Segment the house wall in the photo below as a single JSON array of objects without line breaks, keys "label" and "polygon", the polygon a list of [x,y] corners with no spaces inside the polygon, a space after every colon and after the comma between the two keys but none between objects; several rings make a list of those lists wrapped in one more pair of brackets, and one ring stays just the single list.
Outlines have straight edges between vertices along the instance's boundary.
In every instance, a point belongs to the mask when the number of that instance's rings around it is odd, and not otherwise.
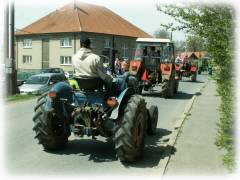
[{"label": "house wall", "polygon": [[[70,33],[48,34],[44,35],[26,36],[19,36],[15,39],[17,39],[17,66],[18,70],[22,71],[29,70],[40,70],[42,67],[42,38],[49,38],[49,67],[59,67],[66,71],[73,71],[72,65],[61,65],[60,60],[60,56],[71,56],[77,52],[80,48],[80,37],[85,36],[91,38],[93,41],[93,46],[92,51],[97,54],[100,55],[104,53],[109,52],[110,59],[112,59],[112,54],[113,40],[114,42],[114,48],[118,51],[120,59],[124,57],[124,52],[123,45],[127,46],[127,49],[125,49],[128,59],[132,59],[135,45],[136,38],[130,37],[109,35],[105,34],[91,33],[80,32],[82,33]],[[60,47],[60,39],[65,37],[70,37],[72,40],[72,47]],[[23,38],[32,39],[32,49],[24,49],[22,44]],[[22,59],[23,55],[32,55],[32,64],[28,65],[22,64]],[[110,48],[104,48],[105,39],[110,39]]]},{"label": "house wall", "polygon": [[[42,41],[40,37],[36,37],[29,36],[25,37],[18,37],[16,40],[16,49],[17,47],[16,56],[16,62],[17,60],[16,67],[18,69],[23,69],[28,70],[37,69],[41,69],[42,65]],[[32,48],[24,48],[23,45],[23,38],[32,39]],[[32,64],[23,64],[23,56],[26,55],[32,56]]]},{"label": "house wall", "polygon": [[[51,36],[50,39],[49,52],[50,56],[49,67],[59,67],[63,69],[65,71],[73,71],[73,69],[71,65],[61,65],[60,60],[60,56],[72,56],[74,53],[74,37],[72,33],[70,34],[56,34]],[[72,47],[61,47],[60,44],[60,39],[67,37],[71,38],[72,43]]]}]

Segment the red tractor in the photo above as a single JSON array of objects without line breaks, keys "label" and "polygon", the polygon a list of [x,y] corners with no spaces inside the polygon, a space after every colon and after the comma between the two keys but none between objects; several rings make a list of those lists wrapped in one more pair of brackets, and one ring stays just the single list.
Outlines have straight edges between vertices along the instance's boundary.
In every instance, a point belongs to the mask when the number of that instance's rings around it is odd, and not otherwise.
[{"label": "red tractor", "polygon": [[172,98],[177,91],[179,82],[176,77],[174,57],[174,46],[172,42],[168,39],[148,38],[138,38],[136,41],[137,46],[136,47],[135,55],[134,59],[130,61],[129,70],[129,74],[136,76],[139,81],[139,92],[141,93],[143,88],[146,91],[151,91],[155,87],[159,85],[162,96],[166,98]]},{"label": "red tractor", "polygon": [[185,61],[182,63],[176,63],[175,66],[177,76],[181,81],[182,77],[190,77],[190,79],[192,82],[196,82],[197,81],[197,77],[198,67],[196,62],[192,61]]}]

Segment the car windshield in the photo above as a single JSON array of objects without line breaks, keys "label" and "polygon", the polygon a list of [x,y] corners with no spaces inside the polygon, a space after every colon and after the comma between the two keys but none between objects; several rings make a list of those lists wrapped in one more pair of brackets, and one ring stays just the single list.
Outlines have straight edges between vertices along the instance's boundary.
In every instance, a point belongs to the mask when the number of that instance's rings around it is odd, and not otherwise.
[{"label": "car windshield", "polygon": [[49,78],[50,77],[44,76],[33,76],[29,78],[28,79],[25,84],[46,84],[48,82]]}]

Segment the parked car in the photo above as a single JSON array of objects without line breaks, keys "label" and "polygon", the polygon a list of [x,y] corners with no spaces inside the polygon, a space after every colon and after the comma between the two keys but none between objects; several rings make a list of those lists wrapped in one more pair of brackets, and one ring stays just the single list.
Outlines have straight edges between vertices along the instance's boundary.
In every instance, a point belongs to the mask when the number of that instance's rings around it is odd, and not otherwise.
[{"label": "parked car", "polygon": [[17,86],[22,86],[20,85],[24,84],[25,81],[30,77],[34,75],[39,74],[39,72],[33,71],[21,71],[19,72],[18,70],[17,75]]},{"label": "parked car", "polygon": [[60,68],[45,68],[47,69],[42,69],[41,72],[44,73],[59,73],[64,74],[64,70]]},{"label": "parked car", "polygon": [[28,78],[24,84],[19,87],[19,90],[20,94],[41,94],[48,91],[51,87],[54,84],[61,81],[65,81],[67,80],[64,74],[56,73],[44,73],[40,74],[34,75]]}]

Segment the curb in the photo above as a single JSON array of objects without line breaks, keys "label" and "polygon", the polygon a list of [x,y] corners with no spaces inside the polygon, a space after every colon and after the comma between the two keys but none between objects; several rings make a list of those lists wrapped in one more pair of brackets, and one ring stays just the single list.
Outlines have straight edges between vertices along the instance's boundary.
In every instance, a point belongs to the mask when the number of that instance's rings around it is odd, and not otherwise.
[{"label": "curb", "polygon": [[[197,94],[202,92],[208,84],[210,80],[209,78],[207,81],[201,88],[189,101],[184,110],[182,115],[179,117],[174,126],[172,132],[173,132],[169,138],[169,140],[167,144],[163,146],[168,147],[173,147],[175,144],[180,131],[184,122],[187,118],[197,96],[198,96]],[[167,166],[171,157],[171,156],[167,154],[170,154],[172,150],[172,148],[166,148],[166,149],[163,153],[163,157],[165,157],[165,158],[161,160],[159,164],[161,168],[160,171],[160,175],[162,176],[165,174]]]}]

